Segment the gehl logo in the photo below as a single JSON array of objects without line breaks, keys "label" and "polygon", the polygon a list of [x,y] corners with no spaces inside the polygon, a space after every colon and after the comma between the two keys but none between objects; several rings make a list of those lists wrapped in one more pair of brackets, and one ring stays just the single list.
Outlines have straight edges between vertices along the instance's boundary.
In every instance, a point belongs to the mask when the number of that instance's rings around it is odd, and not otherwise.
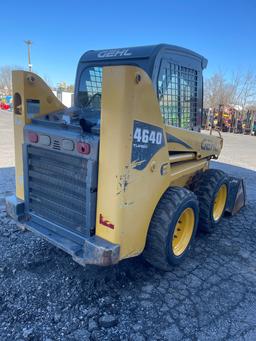
[{"label": "gehl logo", "polygon": [[216,146],[212,141],[208,139],[204,139],[201,144],[201,148],[202,150],[211,151],[217,151],[217,147]]},{"label": "gehl logo", "polygon": [[119,56],[122,57],[131,56],[132,54],[133,53],[129,52],[129,49],[114,49],[110,50],[106,50],[100,51],[97,55],[98,58],[104,58],[115,57]]}]

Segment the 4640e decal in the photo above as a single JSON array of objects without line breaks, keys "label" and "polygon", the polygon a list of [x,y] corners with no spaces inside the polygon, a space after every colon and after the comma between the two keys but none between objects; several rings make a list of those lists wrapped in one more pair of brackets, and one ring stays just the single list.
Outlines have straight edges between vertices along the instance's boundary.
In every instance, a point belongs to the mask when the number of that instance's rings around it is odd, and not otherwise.
[{"label": "4640e decal", "polygon": [[165,144],[165,142],[162,128],[146,123],[138,121],[134,121],[133,134],[132,152],[131,159],[132,162],[137,162],[135,169],[142,170],[145,168],[155,153],[156,154]]}]

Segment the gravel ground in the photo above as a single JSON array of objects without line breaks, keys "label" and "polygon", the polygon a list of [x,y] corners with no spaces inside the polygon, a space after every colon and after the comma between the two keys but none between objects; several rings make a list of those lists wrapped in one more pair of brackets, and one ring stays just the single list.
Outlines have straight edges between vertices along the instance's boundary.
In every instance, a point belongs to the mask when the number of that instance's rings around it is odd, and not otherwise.
[{"label": "gravel ground", "polygon": [[225,219],[212,236],[199,235],[194,249],[190,257],[180,267],[174,268],[172,272],[166,273],[156,270],[138,258],[125,261],[111,268],[99,268],[91,266],[83,268],[75,263],[66,254],[28,232],[21,232],[16,225],[2,214],[0,231],[0,340],[9,340],[99,340],[218,340],[222,339],[237,340],[256,340],[256,266],[256,236],[255,232],[256,220],[254,213],[255,205],[251,204],[234,218]]},{"label": "gravel ground", "polygon": [[[14,170],[3,164],[0,170],[0,340],[134,340],[256,340],[256,218],[254,213],[256,200],[256,173],[253,169],[253,164],[246,169],[241,166],[241,159],[237,155],[237,166],[225,164],[228,160],[223,157],[222,162],[216,162],[212,165],[235,175],[244,176],[247,182],[249,201],[246,208],[234,217],[225,217],[214,233],[210,235],[199,234],[190,256],[182,265],[167,273],[155,269],[143,261],[141,257],[124,261],[114,267],[104,268],[89,266],[84,268],[75,263],[68,255],[27,231],[21,231],[13,221],[6,216],[2,199],[5,194],[14,190]],[[248,160],[252,161],[254,153],[252,148],[252,154],[248,154]],[[248,137],[244,136],[243,143],[247,147]]]}]

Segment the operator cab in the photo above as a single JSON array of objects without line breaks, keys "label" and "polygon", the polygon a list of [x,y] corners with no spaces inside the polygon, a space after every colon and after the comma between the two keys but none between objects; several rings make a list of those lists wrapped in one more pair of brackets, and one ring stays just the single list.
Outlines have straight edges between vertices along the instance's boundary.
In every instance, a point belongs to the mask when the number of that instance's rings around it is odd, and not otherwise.
[{"label": "operator cab", "polygon": [[80,125],[84,132],[100,133],[100,118],[102,87],[102,71],[104,66],[125,65],[130,65],[139,67],[145,71],[151,79],[158,98],[164,123],[172,126],[199,131],[201,126],[203,101],[203,82],[202,71],[207,65],[207,60],[200,55],[190,50],[172,45],[163,44],[148,46],[92,51],[87,51],[80,59],[77,70],[75,87],[74,102],[74,107],[68,109],[64,112],[47,115],[45,119],[70,125],[76,126]]},{"label": "operator cab", "polygon": [[163,118],[165,124],[188,129],[199,130],[201,126],[201,121],[203,102],[203,84],[202,71],[207,65],[207,60],[199,54],[187,49],[171,45],[163,44],[149,46],[93,51],[89,51],[84,54],[79,61],[76,78],[75,93],[75,105],[80,108],[84,108],[89,109],[88,118],[90,121],[95,113],[94,120],[100,119],[100,107],[102,87],[102,70],[103,66],[123,65],[131,65],[140,67],[148,74],[151,79],[158,98]]}]

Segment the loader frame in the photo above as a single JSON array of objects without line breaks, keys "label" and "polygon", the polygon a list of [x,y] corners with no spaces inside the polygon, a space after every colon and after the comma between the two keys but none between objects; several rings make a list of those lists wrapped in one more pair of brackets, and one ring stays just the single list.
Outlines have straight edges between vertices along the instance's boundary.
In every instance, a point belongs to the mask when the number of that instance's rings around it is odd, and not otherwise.
[{"label": "loader frame", "polygon": [[[45,121],[45,116],[55,112],[65,112],[65,108],[52,94],[41,78],[31,72],[15,71],[13,79],[13,87],[17,100],[14,104],[15,157],[16,161],[16,196],[7,199],[8,212],[15,218],[26,224],[27,228],[48,240],[53,244],[72,255],[73,259],[83,265],[88,264],[108,265],[116,263],[122,259],[139,255],[144,249],[150,222],[159,201],[170,186],[189,187],[190,183],[195,175],[208,169],[210,160],[219,156],[223,141],[220,136],[205,135],[197,132],[165,124],[165,116],[159,104],[158,80],[159,71],[164,60],[175,63],[179,60],[180,66],[188,70],[195,68],[199,93],[196,99],[196,116],[191,129],[198,130],[202,109],[202,70],[206,65],[206,59],[188,50],[166,45],[160,45],[156,47],[95,51],[89,51],[81,58],[78,66],[75,91],[75,104],[79,105],[78,100],[79,82],[84,69],[89,66],[102,66],[102,74],[101,121],[99,138],[95,137],[92,132],[85,132],[80,128],[73,128],[66,125],[56,127]],[[93,153],[83,156],[83,163],[97,162],[96,176],[92,175],[86,188],[90,192],[95,194],[89,198],[89,212],[91,220],[86,221],[89,225],[85,234],[63,227],[32,210],[29,184],[31,164],[28,156],[32,147],[37,150],[41,158],[48,153],[53,153],[54,144],[39,146],[28,139],[29,132],[34,132],[45,135],[54,141],[53,136],[62,140],[66,133],[75,145],[78,140],[90,141]],[[67,155],[78,158],[77,150],[65,151],[61,149],[54,151],[56,158]],[[30,115],[28,111],[28,104],[32,101],[41,104],[37,112]],[[99,139],[99,155],[96,146]],[[97,182],[93,187],[91,179]],[[40,203],[43,207],[44,201],[40,199]]]}]

